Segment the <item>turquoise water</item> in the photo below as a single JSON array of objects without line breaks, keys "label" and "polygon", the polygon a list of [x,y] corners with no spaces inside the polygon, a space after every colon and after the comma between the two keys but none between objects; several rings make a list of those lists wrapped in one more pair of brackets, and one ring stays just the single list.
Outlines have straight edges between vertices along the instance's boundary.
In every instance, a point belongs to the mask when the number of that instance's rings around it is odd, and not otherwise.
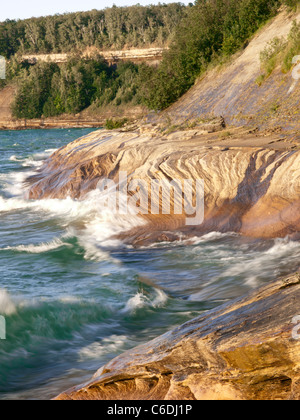
[{"label": "turquoise water", "polygon": [[69,199],[34,201],[27,200],[24,181],[29,174],[34,173],[54,150],[91,131],[86,129],[66,130],[0,131],[0,314],[6,319],[6,340],[0,340],[0,398],[36,399],[51,398],[68,388],[89,379],[99,367],[124,351],[145,342],[194,317],[277,277],[297,269],[299,264],[300,244],[288,240],[250,241],[233,234],[220,234],[216,232],[186,242],[166,243],[136,250],[111,239],[113,234],[138,223],[137,219],[113,216],[98,208],[99,196],[92,192],[83,203]]}]

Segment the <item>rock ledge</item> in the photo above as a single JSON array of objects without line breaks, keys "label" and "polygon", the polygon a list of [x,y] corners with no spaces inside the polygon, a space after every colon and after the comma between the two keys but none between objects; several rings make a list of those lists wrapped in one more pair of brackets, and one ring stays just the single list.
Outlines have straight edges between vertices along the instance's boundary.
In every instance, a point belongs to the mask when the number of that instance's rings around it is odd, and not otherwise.
[{"label": "rock ledge", "polygon": [[296,400],[300,398],[300,337],[297,341],[299,328],[293,322],[295,316],[300,315],[300,274],[296,273],[237,299],[205,314],[144,345],[135,348],[116,358],[100,369],[88,383],[72,388],[58,396],[57,399],[140,400],[193,400]]}]

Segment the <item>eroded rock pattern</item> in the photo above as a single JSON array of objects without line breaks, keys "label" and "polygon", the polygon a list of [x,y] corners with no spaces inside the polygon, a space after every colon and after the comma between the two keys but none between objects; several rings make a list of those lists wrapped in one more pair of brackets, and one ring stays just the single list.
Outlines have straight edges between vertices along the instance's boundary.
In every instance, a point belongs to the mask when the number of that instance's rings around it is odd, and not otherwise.
[{"label": "eroded rock pattern", "polygon": [[192,180],[195,188],[195,180],[203,180],[205,187],[205,220],[198,226],[186,226],[186,214],[175,215],[173,210],[178,196],[171,196],[171,213],[154,215],[149,207],[147,215],[142,215],[149,223],[145,228],[124,236],[138,244],[150,238],[155,240],[155,232],[179,230],[188,235],[196,235],[211,231],[231,231],[254,237],[284,237],[288,235],[297,237],[300,225],[300,153],[298,149],[282,147],[275,148],[241,146],[242,140],[236,147],[233,140],[228,147],[226,141],[220,141],[217,133],[201,134],[196,130],[182,131],[164,135],[151,130],[142,134],[138,131],[123,132],[100,130],[75,141],[54,153],[37,174],[29,179],[30,186],[29,197],[34,199],[70,197],[83,200],[86,193],[96,188],[100,179],[109,178],[118,183],[119,175],[122,171],[128,173],[128,183],[134,179],[144,180],[150,189],[151,181]]}]

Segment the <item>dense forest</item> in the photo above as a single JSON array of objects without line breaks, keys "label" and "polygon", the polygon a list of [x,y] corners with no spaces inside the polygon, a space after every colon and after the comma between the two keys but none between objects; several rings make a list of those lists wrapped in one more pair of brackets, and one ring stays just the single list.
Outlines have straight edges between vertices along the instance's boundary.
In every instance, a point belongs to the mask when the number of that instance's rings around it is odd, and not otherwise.
[{"label": "dense forest", "polygon": [[83,59],[77,56],[71,56],[67,62],[60,65],[52,63],[39,62],[35,65],[24,69],[24,64],[15,63],[13,71],[19,74],[14,77],[18,79],[18,91],[13,106],[13,114],[18,118],[31,118],[51,117],[66,113],[75,114],[83,110],[92,104],[99,109],[105,105],[116,106],[130,103],[131,105],[140,103],[137,96],[139,82],[139,66],[129,62],[121,63],[117,66],[111,66],[100,56],[95,56],[89,59]]},{"label": "dense forest", "polygon": [[[36,37],[36,45],[29,40],[34,38],[26,27],[28,21],[13,22],[16,30],[25,27],[26,36],[16,39],[10,34],[11,44],[3,42],[10,59],[7,72],[7,83],[17,83],[18,91],[13,108],[14,115],[19,118],[34,118],[54,116],[66,113],[77,113],[91,105],[100,110],[105,106],[112,106],[144,104],[148,109],[159,110],[164,109],[175,101],[192,86],[196,79],[212,65],[220,63],[245,46],[251,37],[267,20],[276,15],[281,6],[297,7],[300,0],[197,0],[195,4],[187,7],[178,4],[143,7],[117,8],[107,9],[103,12],[93,11],[88,13],[42,18],[36,21],[48,25],[64,21],[57,26],[64,29],[69,21],[69,31],[65,32],[57,29],[56,41],[50,42],[49,31],[44,26],[44,32]],[[145,64],[138,65],[128,62],[111,67],[99,54],[84,59],[79,51],[90,45],[104,45],[108,47],[129,45],[142,46],[154,39],[158,42],[160,31],[174,35],[164,38],[169,40],[169,48],[165,53],[162,61],[158,67],[151,67]],[[20,60],[19,52],[67,52],[72,48],[76,53],[70,55],[68,62],[59,65],[47,62],[39,62],[35,65]],[[155,30],[149,23],[149,13],[159,12],[159,17],[165,16],[164,23],[157,25]],[[170,28],[167,16],[176,14],[176,27]],[[135,9],[137,24],[128,23],[126,19]],[[293,37],[299,40],[300,26],[295,25]],[[112,27],[108,25],[109,19],[102,20],[103,13],[107,16],[116,16],[111,21]],[[100,32],[101,23],[105,22],[106,29]],[[84,27],[77,24],[86,18]],[[88,32],[82,28],[99,28]],[[155,34],[152,39],[149,33]],[[11,25],[8,21],[4,25]]]},{"label": "dense forest", "polygon": [[139,5],[127,7],[113,7],[98,11],[71,13],[23,20],[10,20],[0,23],[0,55],[9,58],[18,53],[24,54],[39,53],[52,53],[82,51],[91,45],[101,49],[119,49],[133,47],[143,47],[151,45],[164,46],[172,37],[174,29],[185,15],[188,7],[180,3],[153,5],[145,7]]}]

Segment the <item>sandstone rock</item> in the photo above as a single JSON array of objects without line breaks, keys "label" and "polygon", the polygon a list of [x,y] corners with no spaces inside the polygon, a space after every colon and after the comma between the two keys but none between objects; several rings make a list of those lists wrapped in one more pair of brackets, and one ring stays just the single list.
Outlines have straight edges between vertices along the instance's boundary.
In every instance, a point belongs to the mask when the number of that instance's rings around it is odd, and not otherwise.
[{"label": "sandstone rock", "polygon": [[296,273],[215,309],[205,313],[201,316],[146,344],[133,349],[116,358],[100,369],[88,383],[72,388],[58,396],[57,399],[157,399],[180,400],[185,399],[212,400],[283,400],[300,398],[300,328],[293,323],[295,316],[300,315],[300,274]]},{"label": "sandstone rock", "polygon": [[[99,180],[105,178],[113,179],[117,185],[120,171],[128,172],[128,180],[137,179],[147,182],[149,192],[151,181],[193,180],[195,193],[195,180],[203,180],[205,187],[205,222],[197,226],[186,226],[186,214],[176,215],[173,210],[175,204],[180,204],[178,196],[171,198],[171,213],[165,214],[151,215],[151,209],[144,209],[147,214],[142,216],[148,223],[145,232],[158,231],[160,236],[162,230],[180,230],[185,234],[197,235],[212,231],[226,232],[231,231],[254,237],[282,237],[296,235],[300,228],[300,152],[291,150],[242,145],[246,135],[240,140],[239,145],[234,146],[236,140],[220,140],[218,133],[200,137],[194,132],[179,131],[167,137],[149,132],[142,134],[136,131],[124,132],[101,130],[75,141],[54,153],[37,174],[27,180],[30,184],[29,198],[35,199],[72,197],[78,199],[83,199],[86,193],[96,188]],[[251,138],[251,142],[259,142],[259,138]],[[264,138],[264,142],[270,142],[270,138]],[[144,232],[140,230],[136,233],[140,235]],[[143,201],[148,203],[148,196]]]}]

